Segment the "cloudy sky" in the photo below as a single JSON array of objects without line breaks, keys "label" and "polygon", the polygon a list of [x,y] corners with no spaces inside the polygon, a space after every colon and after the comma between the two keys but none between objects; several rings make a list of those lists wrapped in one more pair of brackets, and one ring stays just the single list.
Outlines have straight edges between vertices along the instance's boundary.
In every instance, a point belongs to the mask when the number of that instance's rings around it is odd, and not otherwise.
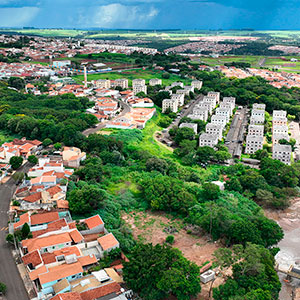
[{"label": "cloudy sky", "polygon": [[18,27],[23,26],[48,27],[81,28],[96,28],[141,29],[225,29],[240,28],[267,29],[300,29],[300,0],[294,0],[181,0],[0,0],[0,27]]}]

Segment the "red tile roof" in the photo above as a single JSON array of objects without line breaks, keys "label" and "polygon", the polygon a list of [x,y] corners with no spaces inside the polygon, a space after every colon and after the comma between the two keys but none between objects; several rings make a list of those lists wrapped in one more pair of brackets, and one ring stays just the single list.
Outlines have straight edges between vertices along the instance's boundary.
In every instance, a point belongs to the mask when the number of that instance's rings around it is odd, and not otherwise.
[{"label": "red tile roof", "polygon": [[51,187],[46,190],[50,195],[52,197],[56,194],[62,191],[63,190],[59,187],[61,186],[56,185],[56,186]]},{"label": "red tile roof", "polygon": [[109,249],[118,245],[119,243],[112,233],[110,233],[106,235],[98,238],[97,240],[101,247],[102,247],[103,251],[105,251]]},{"label": "red tile roof", "polygon": [[31,215],[31,225],[35,225],[49,223],[59,219],[59,217],[58,212],[46,212],[48,213],[43,213],[35,214]]},{"label": "red tile roof", "polygon": [[78,243],[84,239],[80,232],[76,229],[70,232],[69,233],[71,237],[74,242],[74,243]]},{"label": "red tile roof", "polygon": [[113,293],[117,293],[120,292],[121,287],[118,283],[114,282],[112,282],[100,287],[96,288],[80,293],[82,300],[93,300],[98,299],[107,295],[109,295]]},{"label": "red tile roof", "polygon": [[23,262],[25,265],[29,265],[30,263],[35,267],[42,263],[42,259],[40,254],[38,250],[36,250],[27,254],[22,257]]},{"label": "red tile roof", "polygon": [[36,192],[38,193],[32,194],[22,199],[24,200],[24,201],[32,203],[42,200],[42,193],[40,192]]},{"label": "red tile roof", "polygon": [[69,292],[67,293],[61,293],[57,295],[50,299],[51,300],[82,300],[82,299],[79,293],[75,292]]},{"label": "red tile roof", "polygon": [[92,229],[100,225],[103,225],[104,223],[99,215],[96,215],[86,219],[85,222],[89,229]]}]

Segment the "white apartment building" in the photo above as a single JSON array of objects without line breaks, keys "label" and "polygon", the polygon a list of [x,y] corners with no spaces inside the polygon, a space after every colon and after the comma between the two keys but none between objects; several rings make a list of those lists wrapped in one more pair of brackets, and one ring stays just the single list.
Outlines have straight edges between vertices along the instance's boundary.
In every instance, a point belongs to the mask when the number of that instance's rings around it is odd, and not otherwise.
[{"label": "white apartment building", "polygon": [[152,86],[158,85],[162,85],[162,80],[160,79],[154,78],[149,80],[149,85]]},{"label": "white apartment building", "polygon": [[276,134],[288,135],[288,126],[286,125],[274,125],[272,129],[273,133],[273,134],[277,135]]},{"label": "white apartment building", "polygon": [[186,86],[184,87],[185,95],[189,95],[190,92],[194,92],[194,87],[192,86]]},{"label": "white apartment building", "polygon": [[176,100],[168,99],[164,99],[162,102],[162,113],[165,113],[169,108],[172,112],[176,113],[178,110],[178,104]]},{"label": "white apartment building", "polygon": [[259,115],[261,116],[251,116],[250,119],[250,124],[253,125],[259,125],[264,124],[265,118],[266,117]]},{"label": "white apartment building", "polygon": [[214,108],[215,108],[217,104],[216,97],[214,97],[204,96],[203,98],[203,102],[206,103],[211,103],[213,109]]},{"label": "white apartment building", "polygon": [[132,82],[132,86],[139,85],[143,85],[144,87],[145,83],[145,80],[143,79],[133,79]]},{"label": "white apartment building", "polygon": [[287,125],[287,119],[286,117],[282,117],[276,116],[277,117],[273,117],[272,121],[274,127],[276,125],[280,125],[282,126]]},{"label": "white apartment building", "polygon": [[194,123],[181,123],[179,127],[180,128],[189,128],[193,130],[196,135],[197,133],[197,131],[198,125]]},{"label": "white apartment building", "polygon": [[212,112],[213,108],[214,108],[212,103],[208,102],[199,102],[199,103],[195,105],[195,108],[207,109],[210,115]]},{"label": "white apartment building", "polygon": [[230,112],[230,116],[232,115],[234,107],[231,103],[227,103],[221,102],[220,101],[219,108],[228,109]]},{"label": "white apartment building", "polygon": [[128,87],[128,79],[124,79],[120,78],[122,79],[117,79],[113,81],[111,81],[111,87],[113,88],[117,87],[121,87],[123,89],[127,89]]},{"label": "white apartment building", "polygon": [[266,106],[267,105],[263,104],[254,103],[252,108],[258,110],[264,110],[265,111]]},{"label": "white apartment building", "polygon": [[203,82],[198,80],[194,80],[191,82],[191,86],[195,87],[193,88],[196,89],[200,90],[202,88]]},{"label": "white apartment building", "polygon": [[265,111],[260,109],[252,109],[251,116],[252,117],[261,117],[265,118]]},{"label": "white apartment building", "polygon": [[285,140],[289,141],[290,139],[289,135],[287,134],[273,133],[272,137],[272,141],[273,145],[276,144],[278,144],[280,140]]},{"label": "white apartment building", "polygon": [[234,97],[224,97],[223,99],[223,103],[231,103],[233,106],[233,110],[235,106],[236,98]]},{"label": "white apartment building", "polygon": [[223,136],[223,126],[221,125],[210,123],[209,122],[206,126],[206,130],[205,128],[207,134],[213,135],[217,135],[219,140],[221,140]]},{"label": "white apartment building", "polygon": [[213,115],[211,118],[211,123],[219,125],[222,125],[223,129],[226,125],[227,121],[225,116],[223,116]]},{"label": "white apartment building", "polygon": [[184,86],[185,85],[181,82],[173,82],[170,87],[172,88],[178,86],[180,86],[182,89]]},{"label": "white apartment building", "polygon": [[101,79],[93,81],[94,86],[97,88],[101,88],[110,89],[111,87],[111,81],[109,80],[104,79]]},{"label": "white apartment building", "polygon": [[134,85],[133,87],[133,91],[134,95],[138,94],[138,93],[142,92],[146,94],[147,94],[147,86],[145,85]]},{"label": "white apartment building", "polygon": [[287,112],[282,110],[274,110],[273,113],[273,118],[276,117],[286,117],[287,116]]},{"label": "white apartment building", "polygon": [[248,135],[259,136],[263,136],[264,134],[264,126],[262,125],[249,125],[248,130]]},{"label": "white apartment building", "polygon": [[199,147],[209,146],[210,147],[214,147],[218,142],[218,137],[217,135],[213,135],[205,133],[202,133],[199,138]]},{"label": "white apartment building", "polygon": [[183,106],[184,104],[184,94],[179,94],[175,93],[177,94],[172,94],[171,97],[172,100],[176,100],[178,102],[178,106]]},{"label": "white apartment building", "polygon": [[257,151],[263,149],[263,136],[261,136],[247,135],[246,140],[246,146],[245,153],[248,154],[253,154]]},{"label": "white apartment building", "polygon": [[216,92],[210,91],[207,96],[210,97],[215,97],[216,99],[217,105],[220,101],[220,92]]},{"label": "white apartment building", "polygon": [[222,108],[218,107],[215,111],[215,115],[218,116],[224,116],[226,119],[226,123],[228,123],[230,119],[231,114],[230,113],[230,109]]},{"label": "white apartment building", "polygon": [[273,149],[272,158],[280,161],[288,165],[290,164],[291,160],[292,149],[291,145],[287,145],[275,144],[274,146],[273,144]]},{"label": "white apartment building", "polygon": [[201,120],[205,122],[207,122],[208,116],[208,110],[205,108],[194,108],[193,113],[188,115],[187,117],[194,120]]}]

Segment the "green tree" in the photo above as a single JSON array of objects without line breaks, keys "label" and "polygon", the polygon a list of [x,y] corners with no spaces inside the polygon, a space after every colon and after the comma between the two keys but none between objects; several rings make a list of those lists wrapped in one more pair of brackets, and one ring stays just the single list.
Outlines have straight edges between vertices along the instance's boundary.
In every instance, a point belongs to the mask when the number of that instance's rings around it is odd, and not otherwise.
[{"label": "green tree", "polygon": [[30,232],[30,228],[28,224],[26,222],[22,227],[21,231],[22,235],[22,238],[25,239],[27,238]]},{"label": "green tree", "polygon": [[0,295],[3,294],[4,295],[6,293],[7,289],[6,285],[4,283],[0,282]]},{"label": "green tree", "polygon": [[53,143],[53,142],[50,138],[46,138],[45,140],[44,138],[43,145],[45,147],[47,147]]},{"label": "green tree", "polygon": [[54,149],[58,151],[59,150],[62,148],[62,144],[60,143],[56,143],[52,146],[54,146]]},{"label": "green tree", "polygon": [[155,157],[151,157],[153,158],[149,158],[146,162],[146,167],[147,171],[151,172],[152,171],[157,171],[165,175],[167,173],[168,169],[168,163],[163,159],[162,159]]},{"label": "green tree", "polygon": [[11,156],[9,163],[14,171],[15,170],[16,170],[22,165],[23,161],[23,157],[19,156],[13,156],[12,158]]},{"label": "green tree", "polygon": [[212,160],[215,159],[215,152],[213,148],[206,146],[202,147],[200,147],[197,149],[196,158],[199,163],[207,163]]},{"label": "green tree", "polygon": [[219,186],[215,184],[207,182],[203,184],[203,195],[206,199],[211,200],[217,200],[220,195],[220,191],[221,193]]},{"label": "green tree", "polygon": [[193,140],[195,136],[193,129],[185,127],[181,128],[179,128],[176,133],[174,140],[178,146],[183,140]]},{"label": "green tree", "polygon": [[124,278],[129,288],[138,293],[144,300],[157,300],[167,298],[170,294],[181,300],[187,300],[199,293],[201,289],[200,284],[199,271],[199,267],[182,256],[181,252],[177,249],[173,249],[166,245],[162,246],[158,244],[154,246],[150,244],[143,245],[139,243],[133,250],[131,254],[131,258],[129,262],[124,263],[124,271],[123,269]]},{"label": "green tree", "polygon": [[38,163],[38,159],[35,155],[31,155],[28,157],[28,161],[32,164],[37,164]]}]

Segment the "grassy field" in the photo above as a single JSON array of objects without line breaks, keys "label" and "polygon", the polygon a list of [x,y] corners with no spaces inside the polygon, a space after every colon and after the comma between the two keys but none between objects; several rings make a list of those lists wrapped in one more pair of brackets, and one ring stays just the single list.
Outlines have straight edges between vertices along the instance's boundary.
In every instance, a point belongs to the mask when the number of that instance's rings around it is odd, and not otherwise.
[{"label": "grassy field", "polygon": [[[127,78],[129,81],[129,85],[131,85],[133,79],[140,78],[145,79],[148,84],[149,79],[156,78],[162,79],[163,85],[168,85],[175,81],[179,81],[179,80],[185,83],[186,84],[188,84],[192,81],[188,79],[183,79],[177,75],[172,75],[171,74],[169,79],[163,79],[162,76],[163,72],[157,70],[153,70],[145,69],[147,70],[139,69],[133,69],[135,70],[131,70],[119,72],[113,72],[97,74],[92,74],[88,75],[88,80],[91,81],[91,80],[106,79],[114,80],[120,78]],[[78,75],[73,77],[78,83],[82,83],[83,79],[83,75]]]},{"label": "grassy field", "polygon": [[[279,58],[267,58],[265,63],[264,66],[264,67],[272,69],[274,68],[279,70],[277,71],[283,71],[287,72],[294,73],[300,72],[300,58],[298,62],[292,62],[290,61],[291,57],[287,57],[286,56],[287,60],[283,60]],[[294,57],[297,58],[299,57]]]},{"label": "grassy field", "polygon": [[222,65],[226,64],[224,63],[237,62],[241,62],[250,63],[252,67],[258,67],[258,65],[259,61],[263,58],[260,56],[251,56],[247,55],[249,56],[221,56],[218,58],[206,57],[202,57],[193,59],[194,62],[197,63],[204,63],[211,66]]}]

